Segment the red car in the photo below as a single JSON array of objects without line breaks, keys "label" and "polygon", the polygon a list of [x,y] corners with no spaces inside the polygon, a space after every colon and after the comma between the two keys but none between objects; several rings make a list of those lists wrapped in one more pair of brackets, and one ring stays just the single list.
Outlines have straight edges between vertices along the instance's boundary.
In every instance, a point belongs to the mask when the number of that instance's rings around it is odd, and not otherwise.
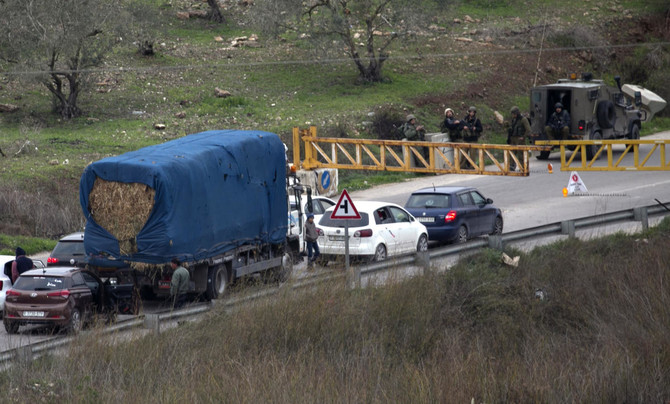
[{"label": "red car", "polygon": [[84,324],[92,320],[95,314],[103,314],[109,319],[113,319],[115,311],[110,299],[111,293],[105,289],[113,286],[102,283],[101,279],[91,272],[75,267],[51,267],[40,269],[35,269],[24,272],[6,294],[3,321],[6,331],[11,334],[17,333],[21,325],[34,324],[45,324],[66,329],[71,332],[78,332],[83,328]]}]

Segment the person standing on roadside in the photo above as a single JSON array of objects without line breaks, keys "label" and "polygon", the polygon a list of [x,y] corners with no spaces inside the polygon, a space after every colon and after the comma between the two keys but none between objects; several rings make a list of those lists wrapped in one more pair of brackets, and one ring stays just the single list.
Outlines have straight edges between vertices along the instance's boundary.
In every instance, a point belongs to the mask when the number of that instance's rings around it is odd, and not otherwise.
[{"label": "person standing on roadside", "polygon": [[308,255],[308,268],[313,268],[313,263],[317,260],[320,255],[320,252],[318,244],[318,234],[314,220],[314,216],[311,212],[307,217],[307,221],[305,223],[305,234],[304,236],[306,243]]},{"label": "person standing on roadside", "polygon": [[[530,135],[531,130],[529,120],[521,114],[519,107],[513,106],[510,111],[511,116],[512,118],[510,126],[508,130],[508,138],[507,143],[510,145],[526,145],[526,140]],[[514,151],[514,154],[520,162],[523,161],[523,151]],[[515,171],[517,167],[516,161],[512,160],[510,162],[510,171]]]},{"label": "person standing on roadside", "polygon": [[186,303],[190,277],[188,270],[182,266],[180,262],[177,258],[173,258],[170,264],[173,270],[170,288],[170,295],[173,301],[173,308],[176,309],[181,307]]},{"label": "person standing on roadside", "polygon": [[12,263],[11,274],[12,272],[12,284],[15,283],[17,278],[24,272],[34,267],[33,261],[26,256],[26,252],[21,247],[17,247],[15,251],[15,259]]},{"label": "person standing on roadside", "polygon": [[[476,107],[472,106],[468,108],[468,114],[462,120],[462,132],[465,143],[477,143],[482,133],[483,130],[480,119],[476,117]],[[478,153],[476,149],[471,148],[468,153],[471,160],[477,164],[476,160]],[[468,161],[465,168],[474,168]]]},{"label": "person standing on roadside", "polygon": [[[462,131],[462,121],[454,118],[454,112],[450,107],[444,110],[445,117],[443,121],[440,126],[442,133],[448,133],[450,142],[458,143],[463,141]],[[465,159],[459,159],[459,166],[461,169],[465,168],[466,163]]]},{"label": "person standing on roadside", "polygon": [[[423,125],[417,125],[416,117],[412,113],[406,116],[406,121],[402,127],[402,131],[404,138],[410,141],[425,141],[425,129]],[[426,147],[422,147],[421,150],[424,159],[428,160],[428,151]],[[415,155],[412,155],[414,160],[415,166],[416,167],[422,166]]]}]

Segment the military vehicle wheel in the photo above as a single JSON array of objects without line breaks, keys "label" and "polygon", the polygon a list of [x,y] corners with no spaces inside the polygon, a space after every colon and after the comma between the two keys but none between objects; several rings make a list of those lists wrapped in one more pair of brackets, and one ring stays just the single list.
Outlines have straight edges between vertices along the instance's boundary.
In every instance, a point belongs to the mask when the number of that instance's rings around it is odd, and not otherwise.
[{"label": "military vehicle wheel", "polygon": [[227,269],[225,265],[219,265],[208,268],[208,273],[207,286],[205,294],[205,298],[209,300],[216,299],[223,296],[227,288],[228,284],[228,273]]},{"label": "military vehicle wheel", "polygon": [[[586,146],[586,156],[588,160],[592,160],[595,155],[598,151],[600,147],[601,146],[594,145],[592,146]],[[596,131],[591,134],[589,140],[602,140],[602,135],[600,131]]]},{"label": "military vehicle wheel", "polygon": [[634,124],[633,124],[631,128],[631,130],[627,137],[632,140],[639,140],[640,138],[640,129],[638,125]]},{"label": "military vehicle wheel", "polygon": [[613,127],[616,119],[616,113],[614,105],[611,101],[607,100],[599,102],[596,108],[596,116],[598,124],[602,129],[609,129]]},{"label": "military vehicle wheel", "polygon": [[537,157],[538,160],[547,160],[549,157],[551,152],[549,151],[540,151],[539,155]]}]

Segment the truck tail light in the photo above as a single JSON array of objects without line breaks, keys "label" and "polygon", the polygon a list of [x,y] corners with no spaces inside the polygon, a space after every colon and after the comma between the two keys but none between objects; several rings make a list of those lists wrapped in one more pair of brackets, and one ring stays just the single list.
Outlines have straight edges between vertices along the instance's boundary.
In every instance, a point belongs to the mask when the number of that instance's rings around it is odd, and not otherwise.
[{"label": "truck tail light", "polygon": [[47,259],[47,263],[50,264],[57,264],[59,262],[58,258],[53,257],[49,256]]},{"label": "truck tail light", "polygon": [[457,216],[457,212],[453,210],[452,210],[448,212],[444,220],[446,224],[455,220]]},{"label": "truck tail light", "polygon": [[374,234],[373,233],[372,229],[362,229],[364,230],[359,230],[354,233],[353,237],[357,237],[362,238],[370,237]]}]

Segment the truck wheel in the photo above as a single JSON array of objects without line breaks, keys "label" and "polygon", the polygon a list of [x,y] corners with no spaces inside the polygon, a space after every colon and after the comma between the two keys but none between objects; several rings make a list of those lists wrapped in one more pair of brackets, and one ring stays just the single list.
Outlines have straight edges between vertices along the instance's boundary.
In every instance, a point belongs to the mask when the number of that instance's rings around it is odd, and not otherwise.
[{"label": "truck wheel", "polygon": [[[586,146],[586,156],[588,160],[592,160],[595,155],[599,149],[601,147],[597,145],[592,145],[594,146]],[[591,134],[589,140],[602,140],[602,135],[600,131],[596,131]]]},{"label": "truck wheel", "polygon": [[599,102],[596,108],[596,115],[597,121],[599,126],[604,129],[608,129],[613,128],[615,123],[616,117],[616,113],[614,105],[611,101],[607,100]]},{"label": "truck wheel", "polygon": [[221,265],[208,268],[208,273],[207,286],[205,294],[206,299],[210,300],[219,298],[223,296],[227,288],[228,284],[228,273],[227,269],[224,265]]},{"label": "truck wheel", "polygon": [[627,137],[632,140],[639,140],[640,138],[640,129],[638,125],[637,124],[633,124],[631,128],[630,132]]}]

